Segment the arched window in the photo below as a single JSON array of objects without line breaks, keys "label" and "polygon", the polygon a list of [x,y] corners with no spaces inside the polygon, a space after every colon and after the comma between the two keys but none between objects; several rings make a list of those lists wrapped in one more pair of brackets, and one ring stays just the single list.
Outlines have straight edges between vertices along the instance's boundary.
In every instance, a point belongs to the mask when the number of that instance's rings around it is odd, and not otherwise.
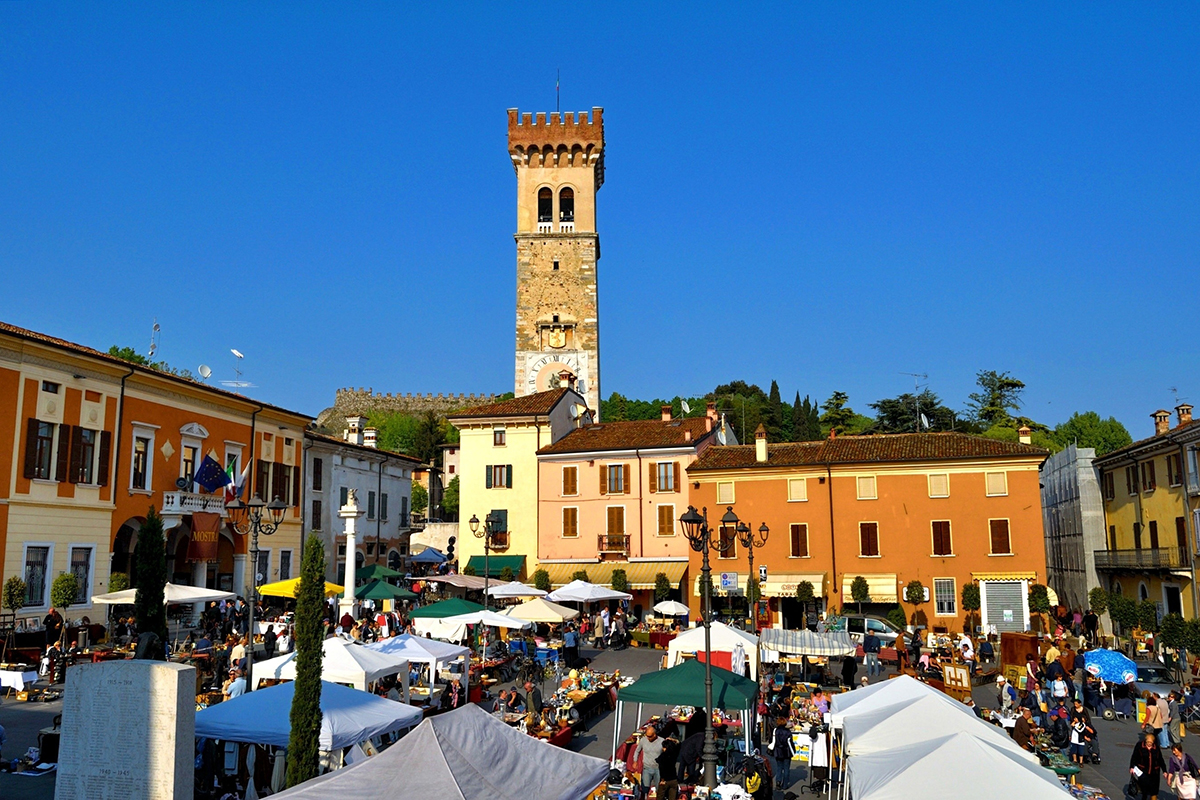
[{"label": "arched window", "polygon": [[553,192],[549,187],[544,187],[538,191],[538,222],[552,222],[553,212]]},{"label": "arched window", "polygon": [[568,187],[561,190],[559,196],[560,221],[565,222],[574,222],[574,201],[573,190]]}]

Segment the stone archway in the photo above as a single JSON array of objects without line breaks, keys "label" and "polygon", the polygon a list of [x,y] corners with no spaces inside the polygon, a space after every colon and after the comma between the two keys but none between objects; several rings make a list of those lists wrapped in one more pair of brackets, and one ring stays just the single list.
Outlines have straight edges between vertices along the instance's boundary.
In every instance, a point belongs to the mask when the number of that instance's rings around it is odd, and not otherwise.
[{"label": "stone archway", "polygon": [[136,577],[134,573],[134,567],[138,533],[145,520],[139,517],[132,517],[124,522],[119,528],[113,542],[110,563],[110,573],[123,573],[128,575],[131,587],[136,587]]}]

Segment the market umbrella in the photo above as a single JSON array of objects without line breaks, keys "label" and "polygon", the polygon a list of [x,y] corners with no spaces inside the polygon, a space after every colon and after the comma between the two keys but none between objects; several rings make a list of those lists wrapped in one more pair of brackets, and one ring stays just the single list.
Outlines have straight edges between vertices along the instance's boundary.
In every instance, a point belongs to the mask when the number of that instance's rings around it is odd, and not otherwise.
[{"label": "market umbrella", "polygon": [[413,563],[441,564],[448,560],[446,556],[435,548],[427,548],[409,559]]},{"label": "market umbrella", "polygon": [[1087,651],[1084,655],[1085,669],[1091,674],[1109,683],[1124,684],[1134,682],[1137,678],[1137,668],[1133,661],[1124,655],[1116,651],[1104,649]]},{"label": "market umbrella", "polygon": [[[235,593],[215,590],[199,587],[167,583],[164,587],[164,599],[166,604],[207,602],[235,598]],[[135,603],[137,589],[122,590],[90,597],[92,602],[101,604],[122,605]]]},{"label": "market umbrella", "polygon": [[477,603],[458,598],[452,598],[421,607],[409,614],[410,619],[426,618],[439,619],[472,612],[476,612],[484,610],[483,606]]},{"label": "market umbrella", "polygon": [[[299,587],[300,577],[262,585],[258,589],[259,594],[263,595],[294,598]],[[345,587],[325,581],[325,589],[324,593],[326,597],[335,597],[344,591]]]},{"label": "market umbrella", "polygon": [[550,624],[558,624],[567,620],[576,618],[580,615],[579,611],[554,603],[543,598],[534,599],[507,609],[503,613],[513,617],[531,622],[542,622]]},{"label": "market umbrella", "polygon": [[581,580],[575,580],[570,583],[547,595],[547,599],[557,602],[592,602],[617,599],[622,600],[632,599],[632,595],[627,593],[600,586]]},{"label": "market umbrella", "polygon": [[363,586],[356,588],[355,593],[356,599],[387,600],[399,599],[410,600],[417,598],[417,594],[407,589],[389,584],[382,580],[373,580]]},{"label": "market umbrella", "polygon": [[659,603],[653,606],[653,610],[658,613],[665,616],[687,616],[690,612],[688,606],[673,600],[667,600]]},{"label": "market umbrella", "polygon": [[442,622],[447,624],[476,625],[480,624],[492,627],[505,628],[525,628],[531,625],[529,621],[488,610],[480,610],[443,618]]},{"label": "market umbrella", "polygon": [[494,598],[539,597],[545,596],[547,592],[527,585],[517,581],[512,582],[489,587],[486,594]]},{"label": "market umbrella", "polygon": [[[634,702],[658,705],[687,705],[705,708],[705,664],[697,659],[690,659],[672,668],[646,674],[632,684],[619,689],[618,700],[622,702]],[[758,689],[755,681],[714,665],[711,670],[713,685],[713,707],[720,709],[753,709]]]},{"label": "market umbrella", "polygon": [[356,581],[362,582],[379,579],[396,578],[404,577],[404,574],[396,570],[380,564],[372,564],[361,568],[356,571],[355,576]]}]

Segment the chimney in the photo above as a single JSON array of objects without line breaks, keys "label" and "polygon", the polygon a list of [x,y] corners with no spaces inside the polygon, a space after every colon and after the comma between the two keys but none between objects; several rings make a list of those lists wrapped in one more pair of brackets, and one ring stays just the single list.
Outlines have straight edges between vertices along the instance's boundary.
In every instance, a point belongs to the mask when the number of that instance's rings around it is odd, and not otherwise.
[{"label": "chimney", "polygon": [[364,429],[363,442],[364,446],[372,448],[377,448],[377,429],[373,427],[368,427]]},{"label": "chimney", "polygon": [[692,441],[692,437],[691,430],[685,427],[684,432],[684,439],[685,443],[689,443]]},{"label": "chimney", "polygon": [[565,369],[558,373],[560,388],[575,389],[576,376],[568,370]]},{"label": "chimney", "polygon": [[662,421],[671,421],[672,417],[672,406],[665,404],[661,406],[661,417]]},{"label": "chimney", "polygon": [[711,432],[713,428],[714,420],[711,416],[707,416],[703,419],[705,419],[706,432]]},{"label": "chimney", "polygon": [[1178,422],[1177,426],[1181,426],[1186,425],[1192,422],[1192,413],[1193,407],[1188,404],[1180,404],[1175,407]]},{"label": "chimney", "polygon": [[347,418],[348,429],[344,433],[343,439],[351,444],[362,445],[364,436],[363,432],[367,418],[360,416],[352,416]]},{"label": "chimney", "polygon": [[1031,443],[1031,429],[1027,426],[1023,426],[1018,429],[1019,444],[1030,445]]},{"label": "chimney", "polygon": [[1153,413],[1152,417],[1154,421],[1155,429],[1155,435],[1162,435],[1169,431],[1170,427],[1170,414],[1166,410],[1160,409]]},{"label": "chimney", "polygon": [[716,402],[708,402],[706,405],[706,414],[707,418],[715,422],[718,419],[717,406]]},{"label": "chimney", "polygon": [[761,422],[755,431],[755,455],[757,463],[766,463],[768,459],[768,450],[767,433]]}]

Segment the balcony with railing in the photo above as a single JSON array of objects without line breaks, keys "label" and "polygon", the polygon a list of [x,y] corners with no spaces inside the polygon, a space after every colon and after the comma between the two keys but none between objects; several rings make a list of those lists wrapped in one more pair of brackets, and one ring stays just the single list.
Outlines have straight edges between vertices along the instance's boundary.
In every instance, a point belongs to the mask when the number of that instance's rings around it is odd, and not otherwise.
[{"label": "balcony with railing", "polygon": [[598,552],[601,554],[611,554],[628,555],[629,549],[630,536],[621,534],[600,534],[598,537]]},{"label": "balcony with railing", "polygon": [[510,543],[509,531],[494,531],[489,538],[489,549],[493,552],[502,552],[508,550]]},{"label": "balcony with railing", "polygon": [[1186,547],[1161,547],[1155,548],[1107,550],[1094,550],[1096,570],[1164,570],[1190,568]]}]

